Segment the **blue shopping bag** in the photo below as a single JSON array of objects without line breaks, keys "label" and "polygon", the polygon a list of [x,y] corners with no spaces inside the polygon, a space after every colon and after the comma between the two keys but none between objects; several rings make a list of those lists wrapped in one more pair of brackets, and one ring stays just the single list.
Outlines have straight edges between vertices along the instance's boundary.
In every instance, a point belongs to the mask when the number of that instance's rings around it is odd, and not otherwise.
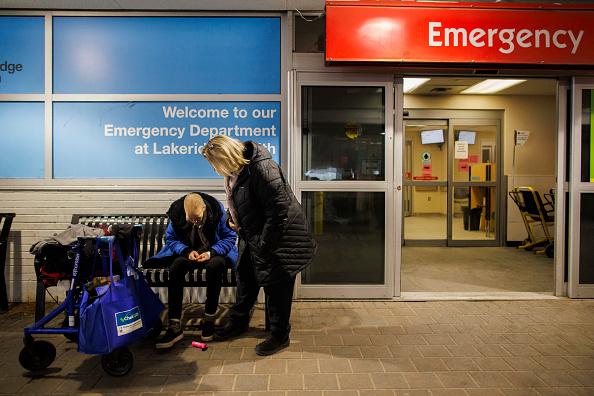
[{"label": "blue shopping bag", "polygon": [[146,278],[142,273],[134,269],[137,289],[141,305],[143,317],[146,329],[148,331],[161,328],[162,324],[160,316],[161,312],[165,309],[165,306],[158,296],[147,283]]},{"label": "blue shopping bag", "polygon": [[[130,345],[146,337],[147,333],[137,286],[137,280],[124,261],[118,244],[114,237],[97,237],[96,256],[98,250],[107,246],[107,253],[101,256],[104,274],[108,272],[107,257],[109,257],[109,284],[98,286],[93,289],[85,285],[82,296],[79,312],[79,325],[78,352],[90,354],[107,354],[118,348]],[[120,279],[114,278],[113,269],[113,254],[114,248],[120,264],[121,272]]]},{"label": "blue shopping bag", "polygon": [[147,332],[156,328],[161,328],[162,324],[159,316],[165,308],[165,306],[156,293],[151,288],[146,280],[145,275],[138,270],[138,261],[133,259],[138,257],[136,243],[131,238],[131,244],[129,248],[129,252],[132,252],[132,257],[129,256],[126,260],[127,267],[132,271],[136,282],[137,291],[139,296],[142,309],[143,318]]}]

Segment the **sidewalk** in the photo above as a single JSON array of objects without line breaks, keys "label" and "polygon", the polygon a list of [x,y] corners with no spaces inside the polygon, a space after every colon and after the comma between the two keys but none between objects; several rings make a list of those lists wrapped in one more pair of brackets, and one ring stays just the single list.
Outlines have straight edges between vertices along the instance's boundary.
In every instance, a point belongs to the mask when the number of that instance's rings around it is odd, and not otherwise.
[{"label": "sidewalk", "polygon": [[[264,317],[261,305],[255,310],[250,331],[240,338],[227,342],[210,342],[206,352],[190,346],[192,340],[199,340],[200,332],[187,325],[184,339],[169,350],[155,350],[153,341],[143,341],[132,348],[135,358],[134,367],[127,376],[115,378],[102,371],[99,357],[77,353],[75,344],[58,335],[34,337],[52,342],[57,348],[57,359],[44,371],[32,373],[23,369],[18,362],[24,327],[33,324],[34,304],[21,304],[0,315],[0,394],[173,395],[362,395],[594,395],[594,300],[559,299],[526,301],[443,301],[421,302],[348,301],[295,302],[292,317],[291,347],[269,357],[258,357],[253,348],[266,334],[262,332]],[[195,322],[200,316],[190,317],[201,306],[187,306],[184,318]]]}]

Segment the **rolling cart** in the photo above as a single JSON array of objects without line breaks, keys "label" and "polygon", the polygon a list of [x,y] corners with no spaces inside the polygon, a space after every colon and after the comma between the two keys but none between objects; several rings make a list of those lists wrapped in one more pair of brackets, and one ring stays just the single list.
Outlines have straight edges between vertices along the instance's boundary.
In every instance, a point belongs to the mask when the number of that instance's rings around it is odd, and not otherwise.
[{"label": "rolling cart", "polygon": [[[38,321],[32,326],[24,328],[24,346],[19,353],[19,362],[23,368],[33,371],[40,371],[51,365],[56,356],[56,347],[51,343],[44,340],[34,340],[33,335],[40,334],[60,334],[73,341],[78,341],[79,327],[78,314],[84,285],[92,279],[95,274],[91,274],[89,269],[81,267],[83,257],[88,254],[89,250],[96,252],[96,259],[102,255],[110,255],[114,252],[104,249],[101,243],[102,239],[116,237],[96,237],[79,237],[77,242],[72,248],[74,255],[74,262],[70,287],[66,297],[62,303],[50,313]],[[126,375],[133,368],[134,358],[132,351],[127,347],[121,347],[101,356],[101,366],[109,374],[116,377]],[[63,312],[67,315],[67,322],[61,327],[45,327]],[[129,242],[137,243],[142,229],[142,225],[135,225],[132,229]],[[130,249],[128,253],[136,255],[137,249]],[[133,256],[134,264],[138,264],[138,258]]]}]

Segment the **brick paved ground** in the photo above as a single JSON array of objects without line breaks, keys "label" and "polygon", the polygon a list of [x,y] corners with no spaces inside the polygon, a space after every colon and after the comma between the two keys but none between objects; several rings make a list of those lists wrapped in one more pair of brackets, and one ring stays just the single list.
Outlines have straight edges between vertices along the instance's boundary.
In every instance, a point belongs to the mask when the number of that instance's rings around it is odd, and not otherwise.
[{"label": "brick paved ground", "polygon": [[200,315],[200,306],[186,306],[185,317],[188,321],[184,340],[169,350],[155,350],[153,341],[144,341],[132,347],[135,361],[132,371],[124,377],[114,378],[101,369],[100,357],[77,353],[75,344],[58,335],[38,337],[52,342],[57,347],[57,358],[47,370],[33,373],[23,369],[17,361],[22,344],[23,328],[33,322],[33,304],[21,304],[0,315],[0,394],[25,394],[226,395],[429,395],[594,395],[594,300],[574,300],[562,299],[526,301],[455,301],[409,302],[360,301],[295,302],[292,318],[293,328],[290,347],[270,357],[258,357],[253,348],[266,335],[262,331],[264,314],[260,306],[255,310],[251,330],[242,337],[229,342],[211,343],[206,351],[191,347],[191,341],[199,339],[200,332],[191,326]]}]

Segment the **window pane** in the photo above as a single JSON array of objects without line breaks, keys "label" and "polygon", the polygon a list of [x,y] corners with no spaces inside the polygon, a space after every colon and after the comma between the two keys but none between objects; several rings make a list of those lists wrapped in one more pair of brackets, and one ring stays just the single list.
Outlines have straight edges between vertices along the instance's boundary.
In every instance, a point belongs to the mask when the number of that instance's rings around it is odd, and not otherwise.
[{"label": "window pane", "polygon": [[385,104],[383,87],[325,87],[321,86],[309,87],[303,86],[302,91],[302,180],[385,180]]},{"label": "window pane", "polygon": [[579,284],[594,284],[594,250],[592,247],[592,241],[594,241],[594,194],[581,194],[581,200],[580,223],[580,247],[579,270]]},{"label": "window pane", "polygon": [[591,109],[592,103],[592,95],[594,95],[594,90],[582,90],[582,133],[581,156],[581,182],[587,182],[594,181],[594,168],[593,170],[594,163],[591,162],[592,152],[592,146],[593,141],[592,136],[592,130],[591,126],[592,122],[592,113]]},{"label": "window pane", "polygon": [[421,122],[417,125],[405,125],[405,141],[407,146],[406,153],[406,168],[406,178],[410,179],[411,175],[413,181],[447,181],[447,157],[448,153],[447,132],[447,126],[426,125]]},{"label": "window pane", "polygon": [[309,53],[315,53],[324,52],[325,46],[325,20],[324,16],[308,15],[296,16],[294,20],[295,38],[294,36],[295,48],[294,52]]},{"label": "window pane", "polygon": [[404,218],[404,237],[407,242],[413,240],[445,240],[447,237],[447,187],[435,186],[409,186],[404,189],[411,189],[412,203],[411,215]]},{"label": "window pane", "polygon": [[302,272],[302,284],[384,284],[385,218],[385,194],[369,192],[339,192],[317,191],[315,192],[304,192],[302,196],[302,204],[314,232],[314,236],[319,247],[314,262]]},{"label": "window pane", "polygon": [[496,167],[497,151],[496,143],[497,135],[497,126],[493,125],[454,125],[454,141],[467,141],[467,154],[466,158],[453,158],[453,181],[459,182],[472,181],[496,181],[496,177],[497,171]]},{"label": "window pane", "polygon": [[495,239],[496,235],[496,223],[495,225],[497,203],[495,187],[483,187],[472,186],[468,187],[454,187],[452,227],[452,240],[482,240]]}]

